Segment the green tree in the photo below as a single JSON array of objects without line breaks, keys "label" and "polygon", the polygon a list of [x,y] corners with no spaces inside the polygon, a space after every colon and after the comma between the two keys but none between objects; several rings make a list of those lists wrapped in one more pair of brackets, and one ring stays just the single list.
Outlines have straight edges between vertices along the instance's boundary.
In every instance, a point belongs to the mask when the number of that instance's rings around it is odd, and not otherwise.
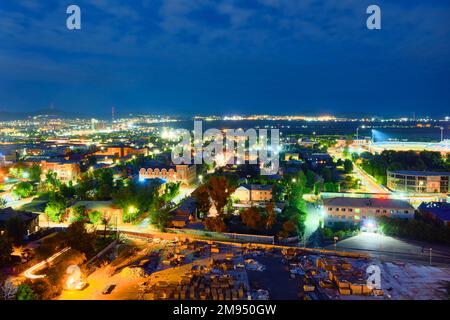
[{"label": "green tree", "polygon": [[353,164],[351,160],[347,159],[344,162],[344,169],[345,173],[351,173],[353,170]]},{"label": "green tree", "polygon": [[16,184],[13,190],[13,193],[17,196],[21,198],[26,198],[32,195],[33,193],[33,186],[31,183],[22,181]]},{"label": "green tree", "polygon": [[7,201],[3,198],[0,197],[0,209],[4,209],[7,205]]},{"label": "green tree", "polygon": [[47,187],[48,190],[51,191],[56,192],[54,191],[59,191],[61,184],[60,180],[57,178],[57,174],[55,172],[51,171],[48,171],[46,175],[46,180],[45,180]]},{"label": "green tree", "polygon": [[44,211],[47,216],[51,221],[56,222],[61,222],[66,212],[67,204],[66,205],[66,200],[58,194],[54,193],[50,193],[50,199],[46,206]]},{"label": "green tree", "polygon": [[35,182],[39,182],[41,178],[41,172],[42,174],[41,167],[37,164],[33,164],[28,170],[29,176],[29,180]]},{"label": "green tree", "polygon": [[16,299],[19,300],[35,300],[36,298],[36,297],[31,287],[26,284],[22,284],[18,286],[18,289],[16,295]]},{"label": "green tree", "polygon": [[71,248],[83,253],[87,256],[94,254],[95,237],[96,239],[95,232],[89,232],[86,227],[85,223],[81,221],[75,221],[68,226],[66,233],[66,239],[67,243]]},{"label": "green tree", "polygon": [[79,221],[88,222],[89,218],[87,214],[86,207],[87,206],[81,205],[74,205],[76,206],[72,207],[72,221]]},{"label": "green tree", "polygon": [[88,214],[89,222],[96,225],[97,224],[101,223],[102,215],[102,213],[96,210],[92,210],[94,211],[89,211]]},{"label": "green tree", "polygon": [[164,231],[167,226],[170,216],[170,212],[169,214],[168,210],[156,210],[158,211],[153,211],[150,216],[151,220],[151,223],[157,226],[160,231]]}]

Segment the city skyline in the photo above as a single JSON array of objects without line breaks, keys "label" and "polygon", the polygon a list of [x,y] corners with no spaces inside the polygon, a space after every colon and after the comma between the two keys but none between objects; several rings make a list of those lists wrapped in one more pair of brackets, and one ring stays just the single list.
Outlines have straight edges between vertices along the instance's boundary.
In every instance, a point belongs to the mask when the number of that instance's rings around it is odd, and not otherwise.
[{"label": "city skyline", "polygon": [[72,112],[109,114],[112,106],[124,113],[160,113],[184,115],[203,114],[207,115],[260,114],[346,113],[359,112],[397,116],[427,115],[444,117],[450,101],[448,89],[450,61],[448,2],[438,0],[422,3],[416,0],[405,3],[378,1],[382,14],[382,30],[367,30],[366,25],[368,1],[308,1],[300,4],[294,1],[222,1],[218,4],[206,1],[139,1],[132,6],[124,1],[76,1],[81,8],[82,30],[67,30],[66,23],[68,1],[38,3],[23,0],[5,2],[0,10],[0,111],[36,111],[54,105],[56,109]]}]

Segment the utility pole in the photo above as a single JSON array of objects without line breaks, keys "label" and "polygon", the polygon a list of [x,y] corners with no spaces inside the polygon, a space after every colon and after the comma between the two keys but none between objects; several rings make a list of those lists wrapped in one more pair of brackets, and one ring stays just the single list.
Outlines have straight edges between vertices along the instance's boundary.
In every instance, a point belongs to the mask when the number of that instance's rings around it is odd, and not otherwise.
[{"label": "utility pole", "polygon": [[429,258],[429,263],[431,266],[432,262],[432,248],[429,249],[429,255],[430,253]]},{"label": "utility pole", "polygon": [[356,139],[358,142],[359,138],[359,127],[357,127],[356,130]]},{"label": "utility pole", "polygon": [[441,140],[439,141],[443,142],[444,140],[444,134],[443,136],[444,131],[444,127],[440,127],[441,133]]}]

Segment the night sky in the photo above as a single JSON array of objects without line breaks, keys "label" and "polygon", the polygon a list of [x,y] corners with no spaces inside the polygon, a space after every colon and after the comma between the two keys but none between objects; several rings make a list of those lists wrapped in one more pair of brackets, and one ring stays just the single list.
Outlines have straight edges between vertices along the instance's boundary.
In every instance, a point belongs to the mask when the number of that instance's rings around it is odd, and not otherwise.
[{"label": "night sky", "polygon": [[[31,111],[46,108],[53,104],[56,109],[87,113],[109,112],[114,104],[118,113],[131,112],[175,114],[281,114],[365,112],[381,115],[450,115],[450,2],[446,0],[369,0],[235,0],[72,0],[68,1],[0,0],[0,111]],[[82,30],[69,31],[66,27],[66,7],[71,4],[80,5],[82,15]],[[366,25],[366,7],[371,4],[380,5],[382,12],[382,30],[367,30]]]}]

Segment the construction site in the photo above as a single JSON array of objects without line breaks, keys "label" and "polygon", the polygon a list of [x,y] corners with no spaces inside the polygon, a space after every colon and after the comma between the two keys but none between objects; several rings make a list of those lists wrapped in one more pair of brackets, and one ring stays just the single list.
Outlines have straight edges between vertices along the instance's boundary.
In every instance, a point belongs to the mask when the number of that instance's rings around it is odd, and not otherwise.
[{"label": "construction site", "polygon": [[[100,260],[83,280],[88,284],[87,288],[77,291],[64,291],[59,299],[136,300],[360,300],[448,299],[448,288],[450,281],[450,268],[389,261],[374,260],[367,255],[351,253],[269,245],[241,243],[229,243],[204,240],[174,239],[140,239],[132,237],[124,237],[122,243]],[[373,287],[368,284],[367,267],[377,265],[380,270],[380,287]]]}]

